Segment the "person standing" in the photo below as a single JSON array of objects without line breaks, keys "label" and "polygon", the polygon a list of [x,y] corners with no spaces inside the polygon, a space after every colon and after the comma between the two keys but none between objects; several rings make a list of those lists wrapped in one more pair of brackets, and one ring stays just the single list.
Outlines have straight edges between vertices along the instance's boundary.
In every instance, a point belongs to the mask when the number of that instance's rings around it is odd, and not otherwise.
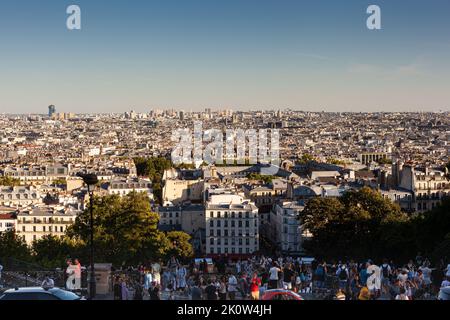
[{"label": "person standing", "polygon": [[195,281],[195,282],[191,289],[191,300],[202,300],[202,289],[201,289],[199,284],[198,281]]},{"label": "person standing", "polygon": [[153,277],[151,271],[147,269],[145,269],[144,272],[144,289],[148,291],[151,287],[152,281],[153,283]]},{"label": "person standing", "polygon": [[293,272],[291,263],[286,263],[286,265],[283,271],[283,288],[288,290],[292,290],[292,283],[294,276],[294,270]]},{"label": "person standing", "polygon": [[72,261],[71,259],[67,259],[66,264],[67,262],[66,274],[67,278],[66,283],[66,289],[70,291],[73,291],[75,288],[75,267],[72,263]]},{"label": "person standing", "polygon": [[259,300],[260,294],[261,279],[258,276],[256,272],[254,272],[251,281],[250,287],[251,299],[254,300]]},{"label": "person standing", "polygon": [[82,268],[81,264],[78,259],[75,259],[74,262],[74,290],[81,290],[81,282]]},{"label": "person standing", "polygon": [[157,262],[156,262],[151,265],[152,275],[153,281],[158,285],[162,284],[161,283],[161,274],[160,276],[161,269],[161,265]]},{"label": "person standing", "polygon": [[339,286],[340,290],[345,291],[346,291],[349,277],[349,273],[345,263],[343,265],[342,263],[336,272],[337,277],[338,275],[339,282]]},{"label": "person standing", "polygon": [[230,274],[228,280],[228,291],[230,300],[235,300],[235,297],[237,289],[237,280],[234,274]]},{"label": "person standing", "polygon": [[278,288],[278,284],[279,278],[278,276],[281,271],[281,269],[274,263],[270,269],[269,272],[269,289],[276,289]]},{"label": "person standing", "polygon": [[205,293],[206,293],[207,300],[217,300],[218,296],[217,295],[217,288],[215,284],[210,280],[208,281],[208,285],[205,289]]},{"label": "person standing", "polygon": [[129,292],[126,281],[123,277],[121,280],[121,285],[120,283],[121,289],[121,300],[129,300]]},{"label": "person standing", "polygon": [[177,289],[180,291],[185,291],[186,287],[186,281],[187,271],[185,267],[181,265],[180,265],[178,269],[177,270]]},{"label": "person standing", "polygon": [[239,279],[239,284],[238,288],[242,296],[242,299],[246,299],[248,297],[249,291],[249,284],[247,279],[247,275],[244,271]]},{"label": "person standing", "polygon": [[154,286],[153,287],[150,291],[150,300],[161,300],[160,297],[160,285],[154,282]]},{"label": "person standing", "polygon": [[121,300],[121,285],[120,280],[118,276],[117,276],[115,277],[114,278],[113,290],[114,294],[114,300]]},{"label": "person standing", "polygon": [[317,266],[314,273],[316,286],[318,288],[323,288],[325,284],[325,280],[327,272],[327,268],[325,260]]},{"label": "person standing", "polygon": [[218,291],[219,293],[219,300],[226,300],[227,298],[227,290],[226,279],[227,278],[223,277],[220,279]]},{"label": "person standing", "polygon": [[381,289],[383,294],[387,294],[389,291],[389,283],[391,279],[392,275],[392,271],[391,267],[388,263],[387,259],[384,259],[383,263],[381,267]]}]

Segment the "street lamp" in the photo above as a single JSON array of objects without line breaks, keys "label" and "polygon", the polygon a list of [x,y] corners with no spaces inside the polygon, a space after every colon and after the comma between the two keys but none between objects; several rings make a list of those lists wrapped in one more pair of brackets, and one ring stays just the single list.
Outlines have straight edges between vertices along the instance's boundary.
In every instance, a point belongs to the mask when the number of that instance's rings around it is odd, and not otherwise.
[{"label": "street lamp", "polygon": [[93,207],[94,189],[98,182],[98,177],[94,174],[84,174],[80,175],[87,186],[90,200],[90,264],[91,272],[89,280],[90,287],[89,288],[89,300],[95,298],[96,292],[96,283],[94,263],[94,230]]}]

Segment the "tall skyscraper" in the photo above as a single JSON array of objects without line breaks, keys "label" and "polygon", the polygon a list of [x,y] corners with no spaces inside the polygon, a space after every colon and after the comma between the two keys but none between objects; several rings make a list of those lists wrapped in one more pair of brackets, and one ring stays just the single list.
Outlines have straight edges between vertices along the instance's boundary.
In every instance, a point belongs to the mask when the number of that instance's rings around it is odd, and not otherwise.
[{"label": "tall skyscraper", "polygon": [[56,107],[54,105],[50,105],[48,108],[48,115],[51,119],[52,115],[56,112]]}]

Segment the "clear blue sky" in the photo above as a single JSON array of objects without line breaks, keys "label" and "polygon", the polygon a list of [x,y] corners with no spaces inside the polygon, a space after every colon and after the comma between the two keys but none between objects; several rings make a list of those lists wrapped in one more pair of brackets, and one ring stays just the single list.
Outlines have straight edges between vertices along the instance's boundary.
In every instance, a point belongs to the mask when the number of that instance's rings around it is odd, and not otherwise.
[{"label": "clear blue sky", "polygon": [[[244,109],[282,108],[287,107],[311,110],[344,111],[396,110],[401,111],[426,110],[450,110],[450,0],[307,0],[128,0],[39,0],[9,0],[0,3],[0,113],[45,113],[49,104],[55,104],[59,112],[121,112],[130,110],[145,111],[158,107],[178,107],[185,110],[200,110],[206,107]],[[77,3],[82,9],[82,31],[66,30],[66,7]],[[366,8],[372,3],[382,8],[382,31],[371,31],[366,28]]]}]

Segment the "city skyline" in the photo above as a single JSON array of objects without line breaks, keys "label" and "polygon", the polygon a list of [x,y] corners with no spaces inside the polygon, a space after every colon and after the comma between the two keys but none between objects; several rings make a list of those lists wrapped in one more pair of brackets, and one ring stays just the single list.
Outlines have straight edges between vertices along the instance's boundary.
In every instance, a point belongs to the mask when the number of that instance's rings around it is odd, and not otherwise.
[{"label": "city skyline", "polygon": [[[450,6],[449,1],[347,1],[341,4],[330,1],[244,1],[211,2],[207,1],[179,2],[136,1],[127,5],[112,1],[75,2],[49,0],[38,3],[31,1],[19,1],[2,5],[0,12],[1,88],[0,111],[7,114],[44,114],[48,105],[55,104],[58,112],[91,113],[120,113],[131,110],[146,112],[155,108],[200,111],[205,109],[264,110],[289,108],[294,110],[339,112],[416,111],[433,112],[450,111],[450,76],[450,40],[448,33],[450,22],[446,15]],[[66,8],[71,4],[79,4],[82,14],[82,30],[69,31],[66,27]],[[382,30],[366,29],[367,7],[371,4],[379,5],[382,13]]]}]

